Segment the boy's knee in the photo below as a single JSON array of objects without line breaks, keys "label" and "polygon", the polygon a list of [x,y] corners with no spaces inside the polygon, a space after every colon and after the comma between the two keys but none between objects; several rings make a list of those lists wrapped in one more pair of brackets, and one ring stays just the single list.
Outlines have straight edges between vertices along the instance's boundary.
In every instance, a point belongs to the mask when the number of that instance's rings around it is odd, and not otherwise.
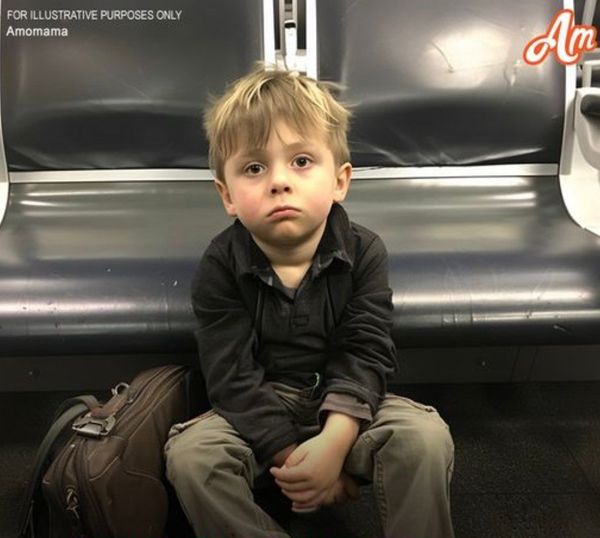
[{"label": "boy's knee", "polygon": [[439,418],[436,420],[432,420],[427,423],[427,426],[423,426],[421,430],[424,456],[434,461],[442,461],[445,466],[454,458],[454,444],[448,426]]},{"label": "boy's knee", "polygon": [[183,481],[189,480],[193,476],[195,482],[199,482],[204,468],[206,471],[206,467],[202,458],[198,458],[197,449],[195,450],[184,443],[177,443],[177,439],[170,441],[165,448],[165,453],[166,475],[170,482],[175,485]]},{"label": "boy's knee", "polygon": [[446,468],[452,462],[454,455],[454,444],[447,425],[441,419],[436,417],[428,417],[418,422],[411,430],[401,429],[394,429],[388,444],[390,456],[399,458],[406,462],[412,462],[416,465],[426,464],[431,465],[441,465]]},{"label": "boy's knee", "polygon": [[249,458],[252,453],[250,449],[246,447],[227,444],[223,442],[203,443],[186,442],[186,439],[174,437],[165,446],[166,475],[170,482],[174,484],[190,481],[197,485],[201,485],[210,482],[216,471],[229,471],[234,474],[245,476]]}]

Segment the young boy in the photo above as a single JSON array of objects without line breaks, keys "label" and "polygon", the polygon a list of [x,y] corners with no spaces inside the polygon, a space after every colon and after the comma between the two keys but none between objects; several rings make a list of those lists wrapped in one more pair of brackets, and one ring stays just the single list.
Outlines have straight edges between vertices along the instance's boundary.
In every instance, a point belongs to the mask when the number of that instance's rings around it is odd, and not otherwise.
[{"label": "young boy", "polygon": [[355,480],[372,482],[380,517],[387,538],[453,538],[449,504],[449,486],[453,462],[453,444],[447,427],[434,409],[386,392],[386,380],[396,369],[396,351],[390,335],[392,324],[392,293],[388,284],[387,253],[379,236],[349,219],[340,204],[345,198],[352,176],[346,137],[349,113],[322,84],[293,72],[257,70],[237,81],[207,112],[205,120],[216,187],[228,215],[238,219],[215,238],[205,252],[192,284],[192,303],[198,322],[196,333],[201,364],[212,409],[187,423],[174,425],[165,448],[167,475],[198,538],[248,538],[289,536],[252,498],[255,478],[269,471],[296,512],[310,511],[358,495]]}]

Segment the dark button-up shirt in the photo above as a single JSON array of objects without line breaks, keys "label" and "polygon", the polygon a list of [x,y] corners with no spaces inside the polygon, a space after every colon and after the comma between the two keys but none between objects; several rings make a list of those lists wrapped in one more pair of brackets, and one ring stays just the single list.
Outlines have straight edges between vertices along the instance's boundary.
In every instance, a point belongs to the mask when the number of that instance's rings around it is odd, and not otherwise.
[{"label": "dark button-up shirt", "polygon": [[[373,232],[348,220],[347,214],[339,204],[333,204],[325,230],[310,267],[296,291],[284,286],[265,255],[239,220],[215,237],[203,255],[192,284],[192,304],[199,323],[195,335],[198,343],[200,364],[206,382],[209,400],[216,411],[229,421],[250,445],[259,461],[266,461],[283,448],[299,440],[294,420],[267,381],[274,381],[300,387],[312,385],[317,376],[323,380],[322,410],[343,410],[363,420],[370,420],[385,392],[387,379],[396,369],[396,351],[390,335],[392,323],[392,294],[388,282],[387,252],[381,239]],[[334,312],[332,290],[342,288],[330,286],[327,279],[340,278],[342,273],[350,273],[352,283],[340,317]]]}]

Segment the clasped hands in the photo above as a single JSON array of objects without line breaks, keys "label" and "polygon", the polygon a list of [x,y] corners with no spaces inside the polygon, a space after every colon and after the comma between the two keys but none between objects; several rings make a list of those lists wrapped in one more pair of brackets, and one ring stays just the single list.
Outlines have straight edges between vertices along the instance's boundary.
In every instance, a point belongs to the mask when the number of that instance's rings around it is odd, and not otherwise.
[{"label": "clasped hands", "polygon": [[299,445],[287,457],[283,466],[279,467],[271,467],[270,471],[281,490],[292,502],[292,511],[310,511],[318,509],[322,505],[345,502],[348,498],[357,498],[359,494],[358,486],[342,469],[346,453],[340,451],[331,437],[323,432]]}]

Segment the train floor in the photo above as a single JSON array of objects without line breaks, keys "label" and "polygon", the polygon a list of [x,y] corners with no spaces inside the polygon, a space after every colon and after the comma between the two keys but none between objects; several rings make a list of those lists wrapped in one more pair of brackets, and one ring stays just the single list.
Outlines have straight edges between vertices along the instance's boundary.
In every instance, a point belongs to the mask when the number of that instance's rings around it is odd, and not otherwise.
[{"label": "train floor", "polygon": [[[436,406],[451,427],[456,447],[455,470],[452,485],[453,520],[457,538],[600,538],[600,382],[563,383],[410,385],[393,388],[400,393]],[[0,538],[15,538],[18,511],[37,447],[47,428],[54,409],[69,393],[0,393]],[[288,514],[273,500],[273,515],[284,520],[293,538],[375,538],[382,535],[369,486],[364,486],[359,499],[315,515],[286,518]]]}]

